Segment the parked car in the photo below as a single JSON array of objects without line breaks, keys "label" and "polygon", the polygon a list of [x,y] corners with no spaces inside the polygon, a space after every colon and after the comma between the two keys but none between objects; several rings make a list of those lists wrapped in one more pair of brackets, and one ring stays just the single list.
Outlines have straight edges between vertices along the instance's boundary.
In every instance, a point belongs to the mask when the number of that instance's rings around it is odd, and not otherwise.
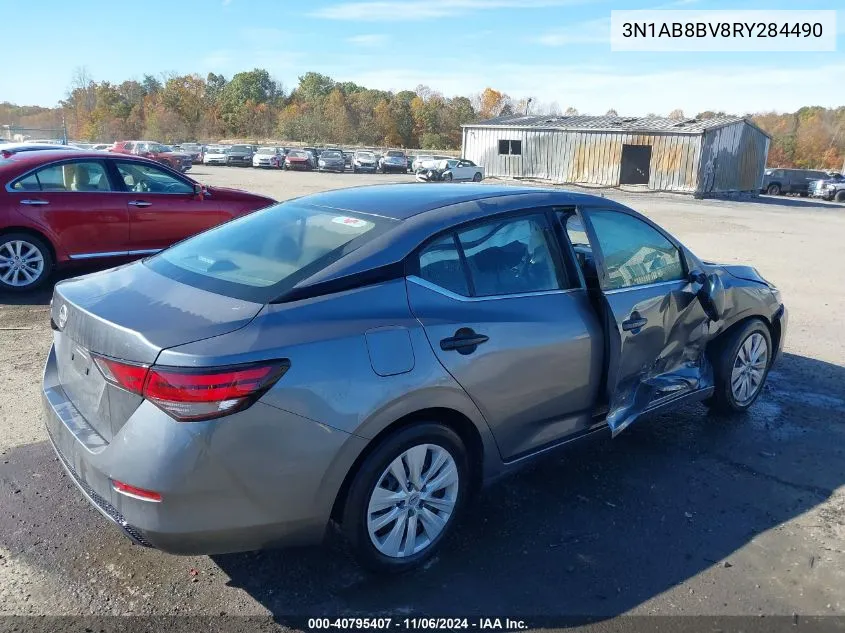
[{"label": "parked car", "polygon": [[351,168],[354,154],[354,152],[350,151],[343,151],[343,154],[345,166]]},{"label": "parked car", "polygon": [[202,145],[195,143],[183,143],[180,147],[180,151],[187,154],[191,157],[193,164],[203,164],[203,149]]},{"label": "parked car", "polygon": [[226,165],[231,166],[251,166],[254,153],[251,145],[232,145],[226,152],[227,159],[226,161]]},{"label": "parked car", "polygon": [[451,180],[480,182],[484,176],[483,168],[471,161],[466,159],[449,159],[445,161],[446,169],[443,174],[443,180],[449,181]]},{"label": "parked car", "polygon": [[217,187],[205,187],[161,163],[128,154],[54,150],[14,154],[0,164],[0,291],[32,290],[45,282],[54,266],[64,266],[82,261],[134,257],[150,254],[203,230],[272,203],[272,199],[240,191]]},{"label": "parked car", "polygon": [[252,163],[252,167],[273,168],[281,168],[284,160],[284,155],[279,147],[259,147],[257,151],[253,156]]},{"label": "parked car", "polygon": [[845,180],[841,174],[837,172],[828,172],[824,179],[813,180],[808,183],[808,192],[811,197],[816,197],[823,198],[827,197],[827,192],[826,185],[832,183],[837,183]]},{"label": "parked car", "polygon": [[304,171],[312,169],[311,157],[309,153],[303,150],[295,149],[291,149],[285,157],[284,168],[288,170],[302,170]]},{"label": "parked car", "polygon": [[109,151],[113,146],[112,142],[107,144],[105,143],[101,143],[99,144],[94,144],[91,148],[91,150],[96,151]]},{"label": "parked car", "polygon": [[382,173],[406,173],[407,169],[407,158],[404,152],[396,150],[389,150],[379,160],[379,168]]},{"label": "parked car", "polygon": [[824,181],[822,187],[820,187],[817,197],[827,200],[834,200],[837,202],[845,202],[845,179],[839,178],[841,179]]},{"label": "parked car", "polygon": [[227,161],[227,154],[228,148],[221,146],[208,146],[203,156],[203,164],[208,165],[226,165]]},{"label": "parked car", "polygon": [[340,189],[288,201],[196,236],[142,262],[56,284],[51,309],[54,337],[44,372],[42,400],[48,435],[61,462],[88,500],[135,542],[180,554],[210,554],[321,541],[331,520],[339,524],[359,562],[383,574],[420,566],[437,552],[479,487],[552,450],[583,440],[615,436],[648,414],[702,401],[715,410],[742,413],[754,404],[784,343],[788,316],[778,290],[751,267],[705,263],[659,226],[632,210],[606,198],[531,187],[391,185]]},{"label": "parked car", "polygon": [[318,169],[321,171],[332,171],[342,173],[345,171],[345,163],[343,155],[340,150],[332,149],[325,149],[322,152],[318,160]]},{"label": "parked car", "polygon": [[353,156],[352,165],[352,173],[363,172],[367,172],[376,173],[378,163],[374,153],[368,150],[356,150]]},{"label": "parked car", "polygon": [[21,152],[42,151],[62,151],[66,150],[75,151],[80,151],[78,148],[68,145],[43,144],[27,143],[4,143],[0,151],[3,157],[7,157]]},{"label": "parked car", "polygon": [[770,195],[795,194],[806,196],[810,193],[808,189],[810,181],[826,179],[827,175],[825,171],[798,169],[776,168],[767,168],[764,173],[761,189],[761,193],[765,193]]},{"label": "parked car", "polygon": [[414,157],[411,166],[412,171],[415,172],[422,168],[424,162],[431,161],[435,160],[433,155],[419,155]]},{"label": "parked car", "polygon": [[192,167],[192,161],[190,155],[180,152],[175,152],[170,148],[160,143],[152,141],[118,141],[111,147],[110,151],[114,153],[139,156],[150,159],[170,167],[183,173],[189,171]]}]

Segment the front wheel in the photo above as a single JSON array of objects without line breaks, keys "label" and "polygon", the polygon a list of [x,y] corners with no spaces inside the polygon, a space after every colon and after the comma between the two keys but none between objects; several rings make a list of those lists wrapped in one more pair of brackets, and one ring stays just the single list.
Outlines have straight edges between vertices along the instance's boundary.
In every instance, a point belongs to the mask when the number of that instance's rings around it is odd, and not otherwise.
[{"label": "front wheel", "polygon": [[761,320],[753,319],[729,335],[722,341],[716,340],[711,358],[713,364],[715,381],[715,392],[708,405],[716,411],[726,413],[744,412],[754,403],[761,393],[773,358],[772,339],[768,328]]},{"label": "front wheel", "polygon": [[33,290],[40,286],[48,279],[53,267],[53,260],[51,251],[45,242],[35,236],[24,233],[10,233],[0,237],[0,290],[15,292],[23,292]]},{"label": "front wheel", "polygon": [[837,202],[841,202],[845,203],[845,190],[841,190],[835,193],[834,200]]},{"label": "front wheel", "polygon": [[448,182],[449,182],[453,180],[453,176],[451,173],[447,173],[442,176],[442,180]]},{"label": "front wheel", "polygon": [[466,450],[459,436],[450,429],[437,423],[419,423],[401,430],[385,438],[366,459],[355,475],[347,497],[342,520],[342,528],[355,556],[362,565],[375,572],[394,573],[406,571],[418,566],[434,555],[445,537],[451,532],[455,522],[466,503],[469,492],[469,470]]},{"label": "front wheel", "polygon": [[780,195],[781,193],[781,188],[779,184],[773,183],[768,186],[766,191],[770,195]]}]

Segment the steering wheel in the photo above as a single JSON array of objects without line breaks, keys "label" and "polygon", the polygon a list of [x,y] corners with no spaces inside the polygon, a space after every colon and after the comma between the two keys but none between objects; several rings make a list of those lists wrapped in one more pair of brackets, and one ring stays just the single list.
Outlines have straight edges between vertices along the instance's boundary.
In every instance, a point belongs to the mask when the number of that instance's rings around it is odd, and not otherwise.
[{"label": "steering wheel", "polygon": [[150,190],[149,184],[145,181],[141,180],[137,182],[133,188],[133,191],[138,192],[149,192]]}]

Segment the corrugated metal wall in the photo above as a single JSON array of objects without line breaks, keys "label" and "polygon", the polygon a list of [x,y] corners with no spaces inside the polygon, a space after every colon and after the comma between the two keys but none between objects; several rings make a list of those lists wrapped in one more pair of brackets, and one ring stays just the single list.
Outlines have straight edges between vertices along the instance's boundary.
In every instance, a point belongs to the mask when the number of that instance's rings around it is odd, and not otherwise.
[{"label": "corrugated metal wall", "polygon": [[742,122],[738,122],[721,128],[705,132],[699,171],[700,187],[698,192],[702,194],[759,190],[765,168],[770,140],[767,136],[753,126]]},{"label": "corrugated metal wall", "polygon": [[[754,190],[761,180],[768,147],[768,138],[753,127],[742,122],[710,132],[706,135],[663,133],[639,134],[595,131],[583,132],[556,129],[484,128],[464,128],[464,156],[485,168],[486,175],[500,177],[531,177],[561,183],[578,183],[611,186],[619,186],[622,145],[652,145],[648,189],[694,193],[704,191],[705,166],[702,160],[702,139],[706,138],[707,158],[716,157],[707,174],[716,191]],[[522,156],[499,155],[498,140],[522,140]]]}]

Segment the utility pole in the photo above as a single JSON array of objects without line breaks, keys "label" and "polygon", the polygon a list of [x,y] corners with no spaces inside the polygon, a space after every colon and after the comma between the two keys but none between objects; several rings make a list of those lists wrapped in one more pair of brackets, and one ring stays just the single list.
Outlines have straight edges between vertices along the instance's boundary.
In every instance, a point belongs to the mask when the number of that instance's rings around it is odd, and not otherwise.
[{"label": "utility pole", "polygon": [[526,117],[529,113],[529,108],[531,103],[533,99],[530,97],[529,97],[526,102],[525,113]]}]

